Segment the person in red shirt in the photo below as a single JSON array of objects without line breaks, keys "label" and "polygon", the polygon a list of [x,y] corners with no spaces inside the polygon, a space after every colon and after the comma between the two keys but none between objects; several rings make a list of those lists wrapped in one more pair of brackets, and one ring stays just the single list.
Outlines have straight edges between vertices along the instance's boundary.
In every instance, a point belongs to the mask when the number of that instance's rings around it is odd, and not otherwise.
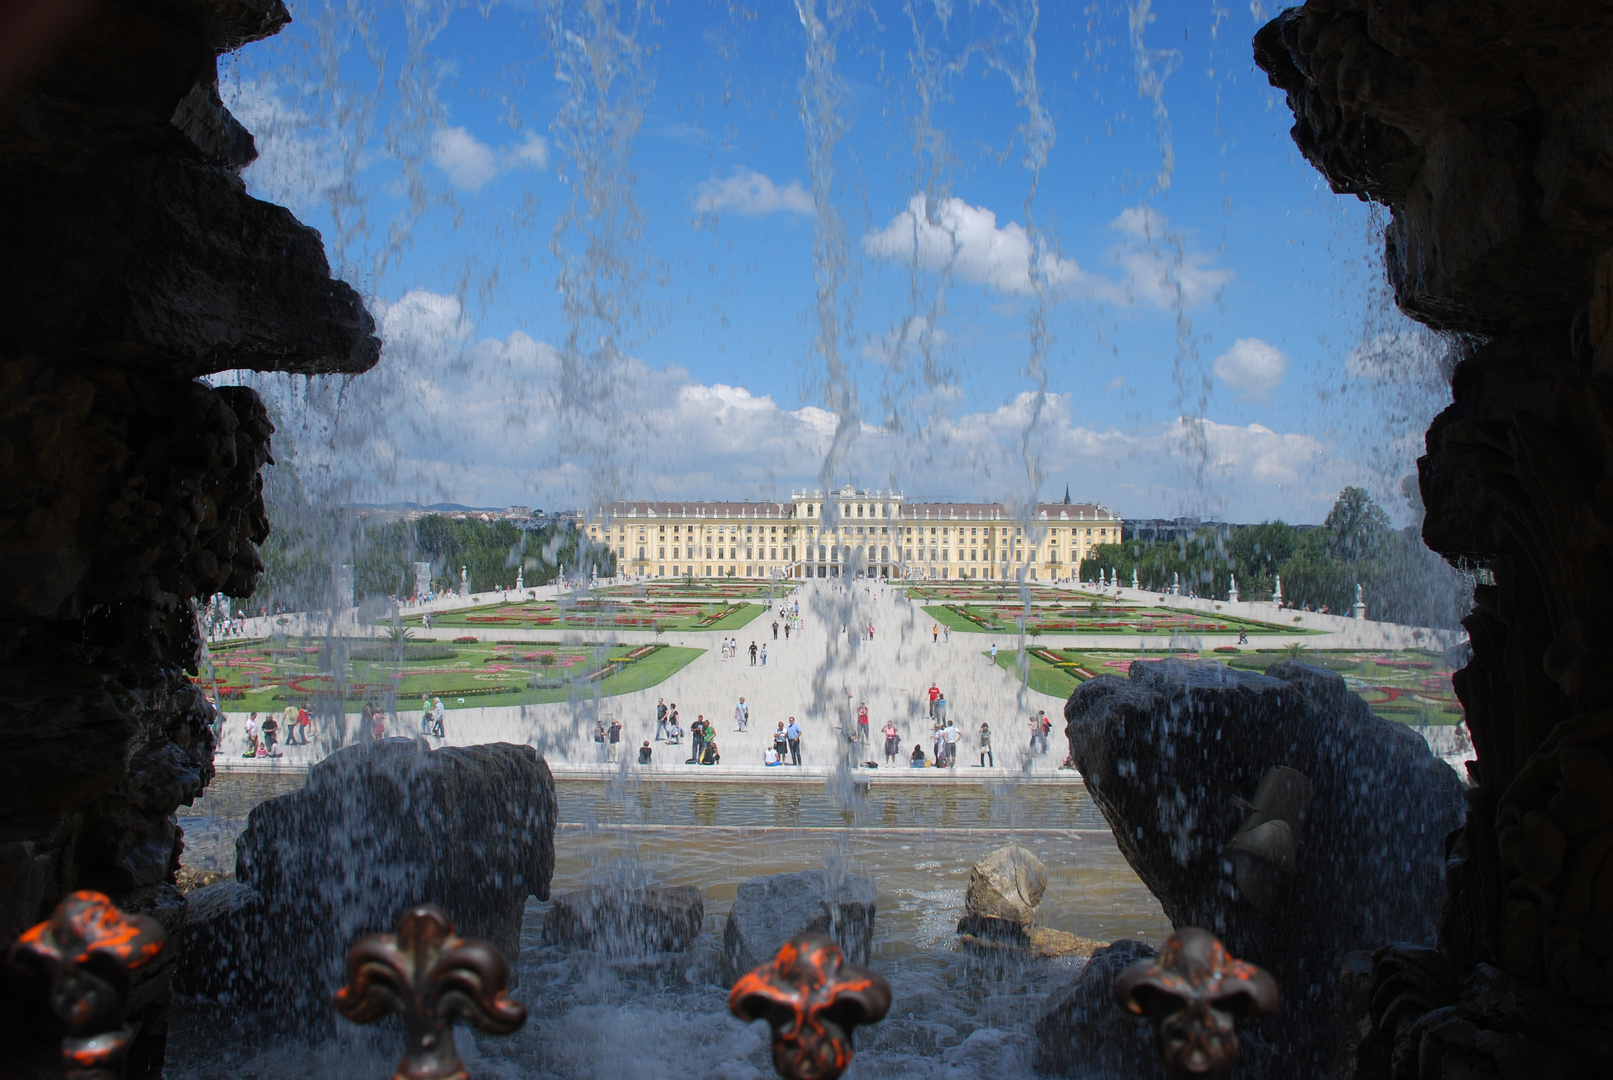
[{"label": "person in red shirt", "polygon": [[857,713],[858,735],[859,741],[864,744],[868,744],[870,740],[869,716],[868,709],[865,703],[860,703]]},{"label": "person in red shirt", "polygon": [[935,718],[937,711],[937,702],[940,696],[940,692],[936,684],[933,681],[928,691],[929,709],[929,714],[930,718]]}]

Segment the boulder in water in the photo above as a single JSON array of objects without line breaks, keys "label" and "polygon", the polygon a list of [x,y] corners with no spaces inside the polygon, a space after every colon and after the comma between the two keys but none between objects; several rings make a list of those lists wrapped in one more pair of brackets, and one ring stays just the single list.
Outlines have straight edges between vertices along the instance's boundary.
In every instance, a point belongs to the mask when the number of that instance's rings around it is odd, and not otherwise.
[{"label": "boulder in water", "polygon": [[1035,911],[1046,889],[1047,877],[1045,866],[1031,851],[1016,845],[1009,845],[996,850],[973,865],[965,896],[965,917],[1002,920],[1027,928],[1034,924]]},{"label": "boulder in water", "polygon": [[1152,1080],[1163,1080],[1164,1074],[1158,1062],[1148,1021],[1126,1012],[1116,1004],[1113,986],[1116,977],[1137,960],[1152,958],[1158,950],[1140,941],[1121,940],[1095,949],[1076,978],[1050,996],[1046,1009],[1036,1023],[1036,1071],[1043,1075],[1111,1076]]},{"label": "boulder in water", "polygon": [[275,1017],[331,1022],[330,997],[342,983],[347,948],[362,935],[393,930],[400,910],[427,902],[445,910],[462,936],[490,941],[511,963],[512,984],[520,951],[520,929],[527,896],[547,899],[554,865],[555,790],[549,770],[532,747],[504,743],[432,750],[409,739],[345,748],[310,768],[306,787],[256,806],[237,844],[237,880],[262,894],[266,925],[275,929],[275,941],[265,944],[265,988],[258,1000],[274,1003]]},{"label": "boulder in water", "polygon": [[231,879],[192,890],[187,896],[179,966],[175,975],[175,990],[180,994],[225,1004],[239,1003],[261,978],[266,945],[263,897],[255,890]]},{"label": "boulder in water", "polygon": [[810,932],[823,933],[834,939],[850,964],[866,964],[870,954],[876,910],[876,890],[870,878],[847,873],[831,888],[827,874],[820,870],[786,873],[749,879],[739,886],[723,932],[724,968],[731,981],[765,963],[770,963],[783,945],[797,935]]},{"label": "boulder in water", "polygon": [[1202,926],[1218,935],[1232,954],[1266,968],[1280,982],[1283,1009],[1258,1027],[1275,1048],[1274,1075],[1323,1075],[1335,1065],[1337,977],[1344,954],[1395,940],[1424,941],[1434,933],[1441,904],[1446,836],[1463,822],[1463,783],[1414,730],[1379,718],[1335,673],[1297,663],[1277,663],[1263,675],[1208,662],[1173,660],[1132,664],[1128,678],[1101,676],[1078,687],[1065,708],[1071,753],[1126,858],[1176,927]]},{"label": "boulder in water", "polygon": [[591,949],[614,956],[631,956],[684,951],[700,933],[704,918],[703,900],[699,889],[693,886],[620,888],[596,885],[577,891],[556,896],[545,921],[543,937],[545,944]]}]

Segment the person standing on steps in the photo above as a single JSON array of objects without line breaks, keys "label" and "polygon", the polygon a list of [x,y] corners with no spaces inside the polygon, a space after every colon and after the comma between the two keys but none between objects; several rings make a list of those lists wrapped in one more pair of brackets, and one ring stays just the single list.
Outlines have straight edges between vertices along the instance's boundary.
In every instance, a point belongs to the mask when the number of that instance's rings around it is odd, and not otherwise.
[{"label": "person standing on steps", "polygon": [[866,745],[870,744],[870,721],[868,709],[865,703],[859,703],[857,714],[857,737],[860,744]]},{"label": "person standing on steps", "polygon": [[664,698],[659,698],[656,710],[656,720],[655,741],[661,741],[667,730],[668,709]]},{"label": "person standing on steps", "polygon": [[801,754],[801,745],[802,730],[794,717],[791,716],[785,733],[789,748],[792,765],[798,766],[802,765]]},{"label": "person standing on steps", "polygon": [[690,763],[697,763],[701,757],[708,733],[709,727],[702,714],[697,714],[697,719],[690,727],[691,745],[691,756]]},{"label": "person standing on steps", "polygon": [[943,731],[946,747],[948,768],[955,768],[958,752],[958,745],[961,739],[961,731],[949,720]]},{"label": "person standing on steps", "polygon": [[754,639],[750,644],[749,648],[750,666],[756,666],[758,657],[758,646]]},{"label": "person standing on steps", "polygon": [[596,761],[602,763],[607,760],[607,735],[603,721],[596,721],[596,728],[593,738],[596,748]]},{"label": "person standing on steps", "polygon": [[738,731],[743,732],[748,731],[749,708],[744,696],[740,696],[735,708],[734,714]]},{"label": "person standing on steps", "polygon": [[767,666],[767,647],[765,643],[763,643],[760,649],[759,655],[760,659],[760,663],[762,667]]},{"label": "person standing on steps", "polygon": [[937,703],[940,697],[940,692],[935,682],[932,683],[928,691],[928,696],[929,710],[928,714],[929,718],[933,719],[937,717]]},{"label": "person standing on steps", "polygon": [[610,722],[608,733],[609,760],[613,765],[619,761],[619,751],[622,732],[622,726],[619,720],[613,717]]},{"label": "person standing on steps", "polygon": [[789,742],[784,722],[779,721],[773,737],[773,748],[776,753],[778,762],[783,764],[789,752]]},{"label": "person standing on steps", "polygon": [[994,758],[991,746],[991,735],[988,723],[983,721],[980,727],[979,735],[980,767],[994,767]]},{"label": "person standing on steps", "polygon": [[886,764],[894,766],[896,757],[899,752],[899,734],[893,722],[888,720],[882,731]]},{"label": "person standing on steps", "polygon": [[777,642],[779,634],[779,623],[775,617],[771,625],[773,639]]}]

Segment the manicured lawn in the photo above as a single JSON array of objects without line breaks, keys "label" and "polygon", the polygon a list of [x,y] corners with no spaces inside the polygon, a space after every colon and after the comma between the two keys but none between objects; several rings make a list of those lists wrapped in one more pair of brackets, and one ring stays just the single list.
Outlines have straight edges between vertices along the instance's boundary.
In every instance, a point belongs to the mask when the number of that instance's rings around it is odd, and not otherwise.
[{"label": "manicured lawn", "polygon": [[620,602],[635,599],[681,599],[706,603],[725,600],[742,599],[777,598],[793,591],[797,583],[787,580],[776,585],[764,581],[697,578],[691,584],[682,579],[665,579],[632,584],[598,587],[589,590],[591,596]]},{"label": "manicured lawn", "polygon": [[1056,667],[1027,649],[1026,656],[1026,671],[1022,673],[1017,654],[1014,650],[1000,650],[995,662],[1017,680],[1024,678],[1032,690],[1066,700],[1080,684],[1082,680]]}]

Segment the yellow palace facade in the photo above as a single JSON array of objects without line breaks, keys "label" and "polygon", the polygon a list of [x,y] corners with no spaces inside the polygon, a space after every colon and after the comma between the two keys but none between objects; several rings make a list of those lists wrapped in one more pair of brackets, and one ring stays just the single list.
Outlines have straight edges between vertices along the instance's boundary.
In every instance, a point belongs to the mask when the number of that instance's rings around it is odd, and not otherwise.
[{"label": "yellow palace facade", "polygon": [[943,580],[972,579],[1055,580],[1071,577],[1092,546],[1120,541],[1123,519],[1097,503],[1039,504],[1028,518],[1010,513],[1003,504],[906,501],[901,492],[862,490],[847,486],[826,496],[822,491],[793,493],[788,502],[733,502],[623,501],[578,511],[578,526],[592,543],[612,549],[619,573],[645,577],[727,577],[757,579],[862,577]]}]

